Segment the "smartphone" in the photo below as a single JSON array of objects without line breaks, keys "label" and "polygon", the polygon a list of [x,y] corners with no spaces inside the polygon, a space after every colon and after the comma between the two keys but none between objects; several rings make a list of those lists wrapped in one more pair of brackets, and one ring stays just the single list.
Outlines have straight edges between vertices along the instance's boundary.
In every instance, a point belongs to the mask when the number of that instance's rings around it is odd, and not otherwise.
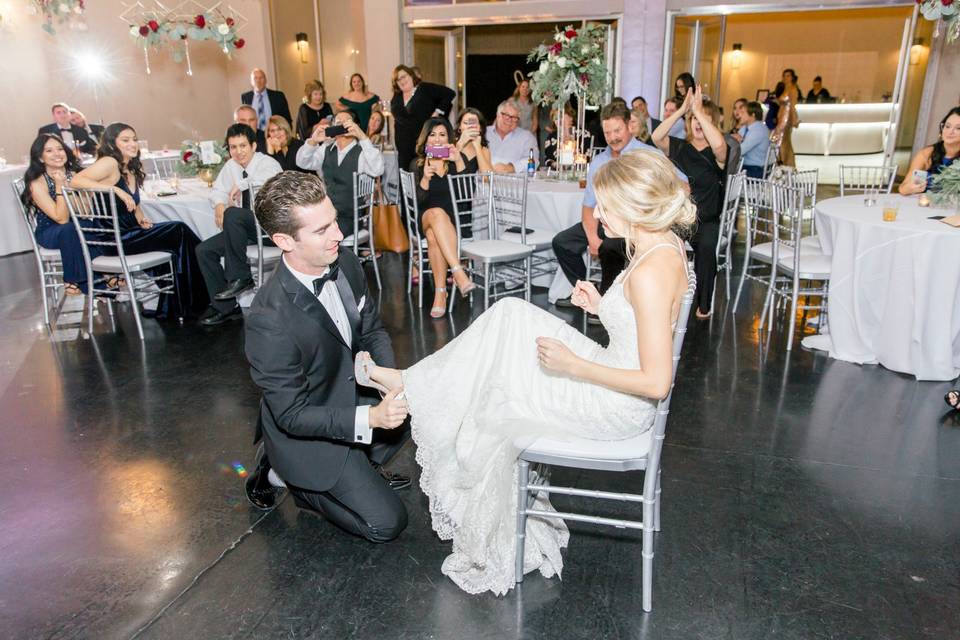
[{"label": "smartphone", "polygon": [[336,125],[325,128],[325,133],[326,137],[331,138],[348,133],[347,128],[341,125]]},{"label": "smartphone", "polygon": [[912,176],[913,174],[913,181],[918,184],[921,184],[926,182],[928,176],[928,172],[924,170],[914,170]]},{"label": "smartphone", "polygon": [[427,158],[445,159],[449,158],[449,153],[450,151],[449,147],[443,146],[426,146],[425,150],[425,154]]},{"label": "smartphone", "polygon": [[938,220],[936,221],[942,220],[946,217],[942,215],[933,215],[935,216],[930,216],[926,219],[934,220]]}]

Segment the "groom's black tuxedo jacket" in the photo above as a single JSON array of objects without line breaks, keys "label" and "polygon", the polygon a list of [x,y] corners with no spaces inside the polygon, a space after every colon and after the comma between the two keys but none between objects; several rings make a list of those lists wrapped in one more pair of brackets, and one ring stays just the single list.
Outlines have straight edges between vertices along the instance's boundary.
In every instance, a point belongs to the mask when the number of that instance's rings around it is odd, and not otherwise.
[{"label": "groom's black tuxedo jacket", "polygon": [[297,487],[313,491],[327,491],[339,478],[350,447],[371,444],[355,442],[355,415],[358,404],[376,404],[380,398],[371,390],[356,386],[353,367],[354,357],[358,351],[369,351],[378,364],[394,368],[395,360],[390,339],[380,321],[374,300],[367,294],[366,281],[360,262],[350,250],[343,250],[339,256],[340,271],[336,284],[351,326],[353,344],[346,344],[335,324],[314,293],[303,286],[281,261],[274,274],[257,293],[245,321],[246,342],[245,348],[253,379],[262,392],[256,440],[263,438],[270,462],[284,480]]}]

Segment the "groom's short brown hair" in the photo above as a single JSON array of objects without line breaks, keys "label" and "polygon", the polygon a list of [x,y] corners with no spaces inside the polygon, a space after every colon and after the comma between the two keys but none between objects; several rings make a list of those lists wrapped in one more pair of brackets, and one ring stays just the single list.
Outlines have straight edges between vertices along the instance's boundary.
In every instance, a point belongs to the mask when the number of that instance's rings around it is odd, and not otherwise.
[{"label": "groom's short brown hair", "polygon": [[260,225],[268,235],[283,233],[296,239],[301,225],[299,217],[293,210],[297,207],[303,207],[321,203],[328,197],[324,182],[316,174],[308,174],[296,171],[283,171],[267,180],[257,194],[254,205],[254,213]]}]

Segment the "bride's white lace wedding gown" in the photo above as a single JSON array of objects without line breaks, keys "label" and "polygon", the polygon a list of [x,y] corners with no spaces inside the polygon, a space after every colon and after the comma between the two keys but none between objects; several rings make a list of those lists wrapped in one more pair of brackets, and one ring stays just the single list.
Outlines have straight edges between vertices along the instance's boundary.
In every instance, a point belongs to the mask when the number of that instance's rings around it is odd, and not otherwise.
[{"label": "bride's white lace wedding gown", "polygon": [[[656,406],[653,401],[546,371],[538,364],[536,337],[558,338],[580,357],[615,368],[639,369],[635,313],[623,293],[624,271],[601,299],[598,314],[611,339],[606,349],[552,314],[518,298],[505,298],[495,304],[452,342],[402,373],[417,453],[415,458],[422,468],[420,484],[429,501],[433,527],[441,539],[453,541],[452,553],[445,559],[441,571],[468,593],[491,591],[500,596],[514,586],[517,439],[531,441],[543,433],[556,437],[568,434],[600,440],[617,440],[634,436],[652,427]],[[561,549],[567,545],[569,535],[563,520],[527,519],[524,572],[539,569],[546,578],[562,572]],[[536,508],[553,509],[545,496],[539,499]],[[653,250],[654,246],[634,262],[634,266]]]}]

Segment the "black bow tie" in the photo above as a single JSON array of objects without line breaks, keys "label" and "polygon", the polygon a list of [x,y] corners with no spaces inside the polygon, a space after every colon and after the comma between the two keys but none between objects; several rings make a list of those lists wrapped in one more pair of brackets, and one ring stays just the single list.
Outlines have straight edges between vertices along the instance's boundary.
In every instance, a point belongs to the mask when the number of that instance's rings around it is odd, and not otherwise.
[{"label": "black bow tie", "polygon": [[338,262],[333,262],[329,267],[328,272],[324,275],[313,280],[314,292],[316,296],[319,296],[327,281],[336,281],[338,276],[339,270]]},{"label": "black bow tie", "polygon": [[62,131],[69,132],[73,130],[70,128],[61,128],[60,131]]}]

